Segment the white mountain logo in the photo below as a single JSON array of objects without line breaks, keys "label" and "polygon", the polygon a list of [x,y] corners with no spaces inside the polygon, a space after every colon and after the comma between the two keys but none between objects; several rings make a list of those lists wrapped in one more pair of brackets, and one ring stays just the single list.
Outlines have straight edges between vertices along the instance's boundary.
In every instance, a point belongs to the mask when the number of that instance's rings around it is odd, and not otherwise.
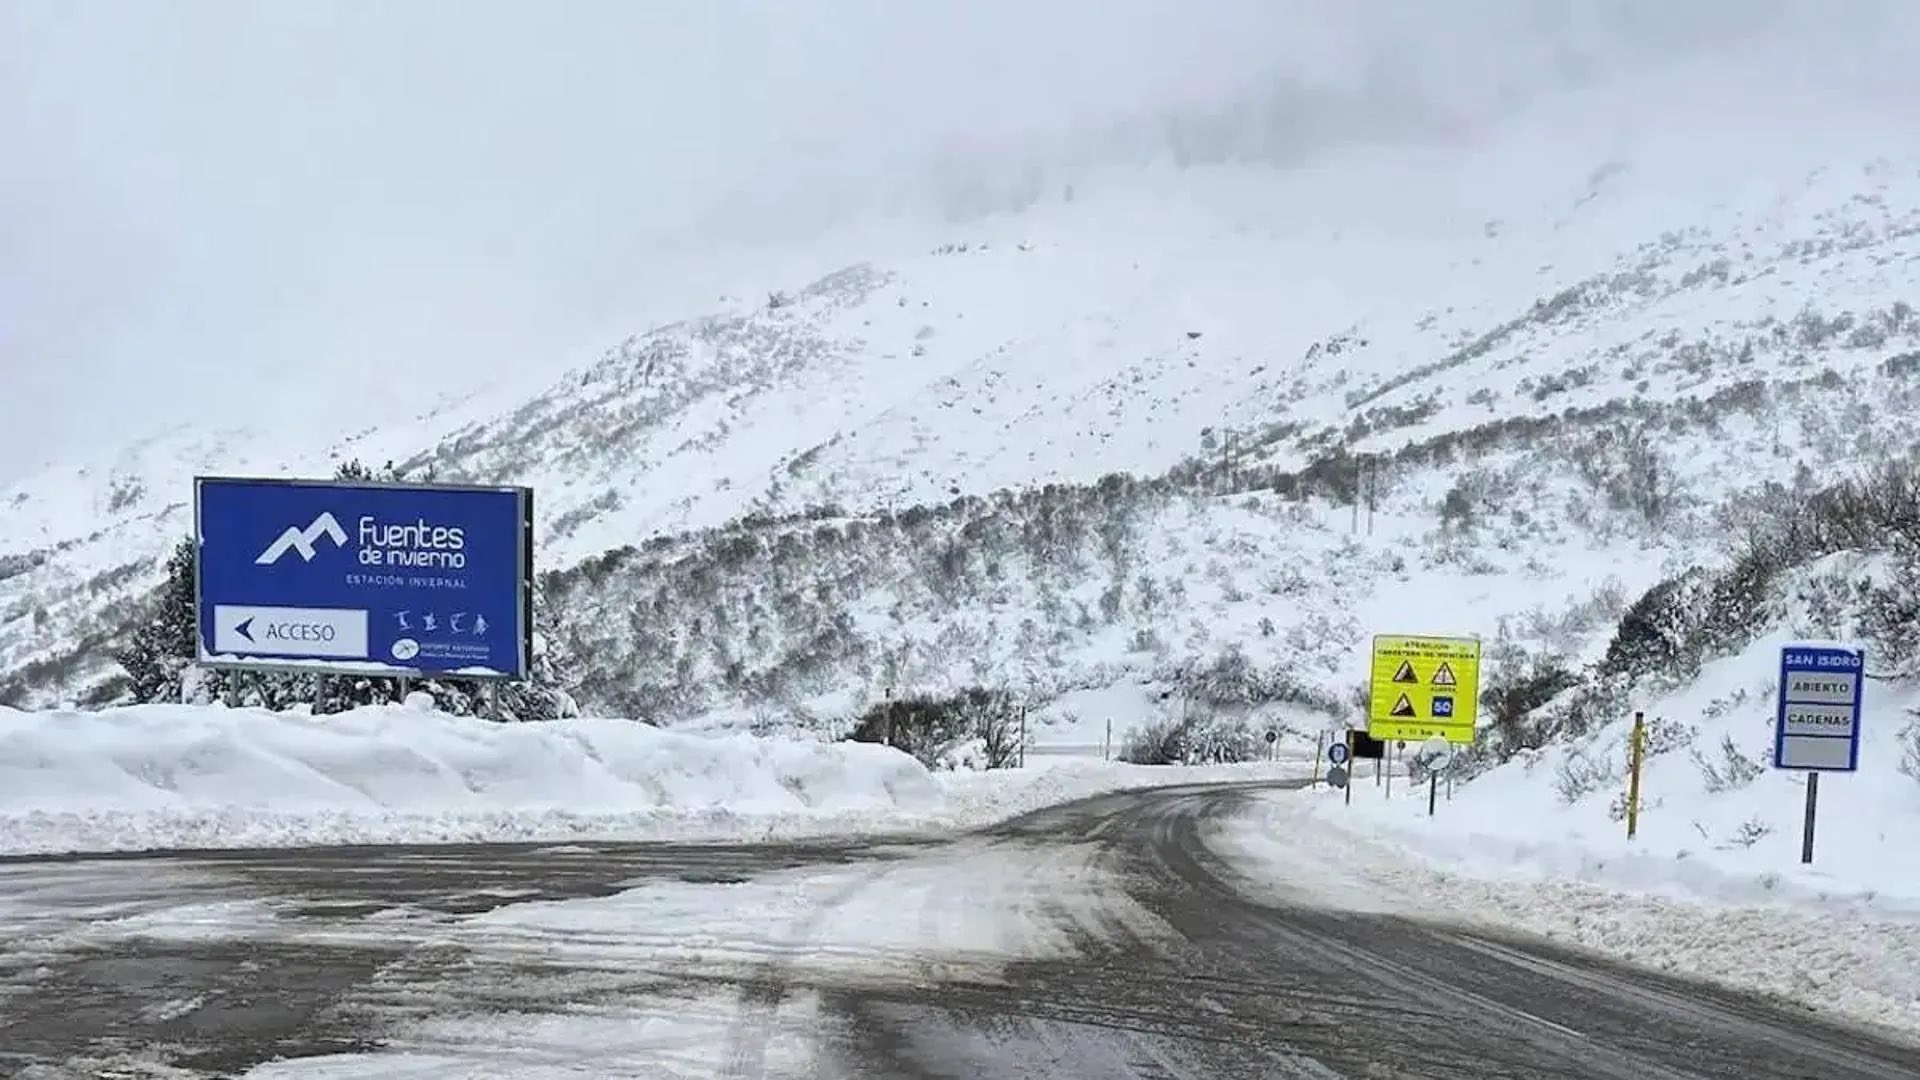
[{"label": "white mountain logo", "polygon": [[348,538],[346,532],[330,512],[324,512],[304,529],[289,526],[255,561],[259,565],[273,565],[290,551],[296,551],[303,560],[309,562],[317,556],[315,543],[323,537],[331,539],[335,546],[345,546]]}]

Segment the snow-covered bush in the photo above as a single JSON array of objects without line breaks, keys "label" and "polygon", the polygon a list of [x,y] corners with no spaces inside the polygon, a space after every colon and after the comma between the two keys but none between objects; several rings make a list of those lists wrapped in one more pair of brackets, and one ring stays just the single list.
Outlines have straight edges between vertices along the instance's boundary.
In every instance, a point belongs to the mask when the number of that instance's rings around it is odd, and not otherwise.
[{"label": "snow-covered bush", "polygon": [[1902,731],[1903,755],[1901,766],[1902,772],[1920,782],[1920,710],[1915,710],[1910,713],[1910,720]]},{"label": "snow-covered bush", "polygon": [[1121,761],[1143,765],[1191,765],[1232,763],[1256,760],[1264,755],[1264,745],[1260,736],[1244,718],[1217,714],[1207,708],[1189,713],[1185,718],[1167,717],[1135,729],[1117,755]]},{"label": "snow-covered bush", "polygon": [[909,695],[872,705],[858,718],[848,738],[854,741],[882,743],[908,753],[930,768],[1004,768],[1016,763],[1021,748],[1020,719],[1023,706],[1007,691],[973,686],[950,696]]}]

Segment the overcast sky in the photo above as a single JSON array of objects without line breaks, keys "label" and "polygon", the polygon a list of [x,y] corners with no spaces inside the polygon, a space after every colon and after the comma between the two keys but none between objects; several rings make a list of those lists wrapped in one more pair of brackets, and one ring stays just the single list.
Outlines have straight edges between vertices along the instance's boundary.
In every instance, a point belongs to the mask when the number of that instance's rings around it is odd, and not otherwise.
[{"label": "overcast sky", "polygon": [[[686,269],[693,252],[731,252],[758,240],[831,244],[836,217],[872,205],[937,214],[954,170],[1006,170],[1070,135],[1304,85],[1388,101],[1392,112],[1487,110],[1545,86],[1754,33],[1781,4],[1766,0],[774,0],[321,3],[0,0],[0,451],[0,483],[82,445],[116,444],[181,418],[332,433],[406,411],[436,387],[503,371],[555,373],[663,316],[696,313],[712,281]],[[1822,1],[1802,8],[1847,21],[1874,3]]]}]

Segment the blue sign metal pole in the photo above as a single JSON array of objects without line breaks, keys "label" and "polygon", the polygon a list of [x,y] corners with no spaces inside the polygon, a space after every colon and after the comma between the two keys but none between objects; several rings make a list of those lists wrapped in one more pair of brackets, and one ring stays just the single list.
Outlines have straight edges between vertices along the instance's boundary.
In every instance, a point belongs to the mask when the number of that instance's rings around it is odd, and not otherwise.
[{"label": "blue sign metal pole", "polygon": [[1801,860],[1802,864],[1810,864],[1813,860],[1819,775],[1819,771],[1809,771],[1807,776]]}]

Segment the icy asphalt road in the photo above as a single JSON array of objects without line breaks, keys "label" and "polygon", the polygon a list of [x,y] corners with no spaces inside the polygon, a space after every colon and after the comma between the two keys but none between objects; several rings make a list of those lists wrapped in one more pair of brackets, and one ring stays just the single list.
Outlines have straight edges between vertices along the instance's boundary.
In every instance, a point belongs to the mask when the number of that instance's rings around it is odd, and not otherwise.
[{"label": "icy asphalt road", "polygon": [[345,849],[0,861],[0,1076],[49,1077],[451,1078],[456,1077],[1396,1077],[1815,1078],[1920,1077],[1920,1050],[1817,1022],[1801,1010],[1620,968],[1542,945],[1401,918],[1318,907],[1310,888],[1280,896],[1254,887],[1207,846],[1211,830],[1257,797],[1246,787],[1202,787],[1108,796],[1041,812],[982,834],[947,841],[818,847],[623,845]]}]

